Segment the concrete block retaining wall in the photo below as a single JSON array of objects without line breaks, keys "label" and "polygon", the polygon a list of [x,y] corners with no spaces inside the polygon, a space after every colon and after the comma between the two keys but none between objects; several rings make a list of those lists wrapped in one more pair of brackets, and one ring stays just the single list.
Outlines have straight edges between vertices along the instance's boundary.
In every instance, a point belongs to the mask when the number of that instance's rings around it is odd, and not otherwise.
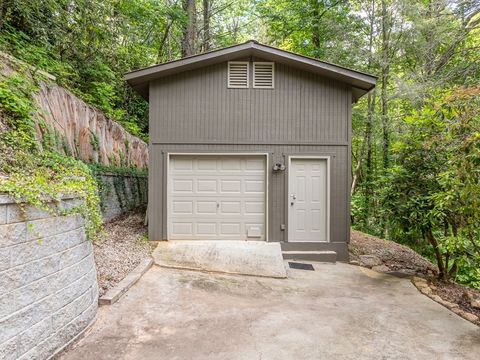
[{"label": "concrete block retaining wall", "polygon": [[147,176],[134,175],[107,174],[104,173],[95,175],[101,187],[102,212],[104,220],[108,221],[116,217],[129,210],[142,205],[146,205],[147,201]]},{"label": "concrete block retaining wall", "polygon": [[[0,359],[46,359],[67,344],[89,325],[96,315],[98,299],[98,289],[92,243],[86,239],[83,224],[83,220],[79,215],[61,216],[55,217],[47,212],[27,205],[24,211],[8,196],[0,194]],[[79,199],[65,198],[60,205],[66,208],[73,206],[78,203]]]}]

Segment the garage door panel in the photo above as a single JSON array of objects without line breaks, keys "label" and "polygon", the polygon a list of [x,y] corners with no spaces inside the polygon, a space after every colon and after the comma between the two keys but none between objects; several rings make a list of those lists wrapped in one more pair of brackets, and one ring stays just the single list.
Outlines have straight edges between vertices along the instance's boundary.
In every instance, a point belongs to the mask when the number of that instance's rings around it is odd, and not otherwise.
[{"label": "garage door panel", "polygon": [[216,215],[217,213],[217,202],[215,201],[198,201],[197,199],[196,204],[196,214],[205,214]]},{"label": "garage door panel", "polygon": [[265,174],[266,162],[264,156],[220,156],[202,155],[192,156],[176,155],[170,157],[169,176],[169,239],[186,239],[265,240]]},{"label": "garage door panel", "polygon": [[242,211],[241,205],[241,201],[223,201],[223,199],[220,203],[220,213],[221,215],[226,214],[233,214],[240,215]]},{"label": "garage door panel", "polygon": [[217,223],[205,222],[197,222],[196,227],[196,235],[203,236],[207,235],[212,236],[217,236]]},{"label": "garage door panel", "polygon": [[239,180],[227,180],[221,179],[220,182],[221,183],[220,188],[222,193],[241,193],[241,181]]},{"label": "garage door panel", "polygon": [[193,161],[192,159],[182,158],[178,158],[173,164],[173,169],[174,169],[178,171],[189,171],[193,170]]},{"label": "garage door panel", "polygon": [[176,192],[181,192],[186,193],[184,192],[192,193],[193,189],[193,180],[178,179],[174,179],[173,184],[173,191]]},{"label": "garage door panel", "polygon": [[200,158],[196,160],[196,169],[199,170],[216,170],[218,165],[217,162],[219,161],[216,159],[205,158],[201,159]]},{"label": "garage door panel", "polygon": [[217,191],[217,180],[207,179],[197,179],[196,182],[197,186],[196,187],[198,193],[216,193]]},{"label": "garage door panel", "polygon": [[172,206],[172,213],[175,214],[189,214],[189,215],[193,214],[193,201],[173,201]]},{"label": "garage door panel", "polygon": [[249,159],[245,161],[246,166],[246,170],[252,170],[256,172],[260,172],[263,173],[264,171],[264,159]]},{"label": "garage door panel", "polygon": [[220,235],[240,235],[241,233],[241,228],[242,226],[240,222],[233,223],[226,222],[222,222],[220,225]]},{"label": "garage door panel", "polygon": [[246,215],[263,215],[264,213],[264,202],[260,201],[245,201],[245,211],[244,211]]},{"label": "garage door panel", "polygon": [[242,169],[242,162],[237,159],[230,157],[225,157],[220,160],[221,166],[221,170],[233,171],[240,172]]},{"label": "garage door panel", "polygon": [[189,222],[173,222],[172,225],[172,234],[175,235],[190,235],[192,232],[193,228],[193,224]]},{"label": "garage door panel", "polygon": [[245,193],[251,193],[264,194],[265,189],[264,182],[263,180],[245,180]]}]

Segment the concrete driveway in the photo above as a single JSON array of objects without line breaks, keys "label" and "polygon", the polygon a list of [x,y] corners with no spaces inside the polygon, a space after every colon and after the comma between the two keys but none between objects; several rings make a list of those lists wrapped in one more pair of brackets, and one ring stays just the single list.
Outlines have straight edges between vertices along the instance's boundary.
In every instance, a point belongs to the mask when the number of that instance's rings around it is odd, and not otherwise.
[{"label": "concrete driveway", "polygon": [[367,269],[338,263],[334,264],[314,264],[317,271],[289,270],[289,279],[276,279],[214,274],[154,267],[115,305],[101,308],[96,323],[85,337],[71,350],[62,356],[62,360],[115,359],[246,359],[278,360],[285,359],[480,359],[480,329],[419,293],[408,280],[379,274]]}]

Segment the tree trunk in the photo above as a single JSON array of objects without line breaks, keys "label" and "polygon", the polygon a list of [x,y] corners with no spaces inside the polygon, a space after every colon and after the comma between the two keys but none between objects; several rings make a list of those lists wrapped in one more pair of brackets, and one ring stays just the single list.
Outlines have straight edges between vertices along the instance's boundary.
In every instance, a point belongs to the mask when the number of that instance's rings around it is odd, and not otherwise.
[{"label": "tree trunk", "polygon": [[360,180],[361,174],[361,167],[363,155],[363,151],[361,151],[357,164],[353,173],[353,178],[351,186],[351,195],[352,197],[355,193],[357,189],[358,184]]},{"label": "tree trunk", "polygon": [[384,173],[389,165],[389,135],[388,112],[388,95],[387,90],[389,79],[390,63],[389,65],[390,57],[389,59],[390,45],[390,25],[388,17],[386,0],[382,0],[382,14],[381,18],[382,36],[381,68],[381,80],[382,84],[381,93],[382,119],[383,138],[382,147],[383,152],[382,156]]},{"label": "tree trunk", "polygon": [[210,50],[210,27],[211,5],[211,0],[203,0],[203,35],[202,52],[206,52]]},{"label": "tree trunk", "polygon": [[161,62],[164,60],[163,57],[164,48],[170,32],[171,27],[173,24],[173,20],[169,19],[167,20],[167,24],[163,35],[158,48],[157,58],[157,62]]},{"label": "tree trunk", "polygon": [[312,8],[313,6],[312,19],[313,23],[312,36],[312,42],[316,50],[320,50],[320,26],[319,21],[320,23],[319,14],[319,5],[318,0],[311,0]]},{"label": "tree trunk", "polygon": [[[367,96],[367,120],[366,127],[365,131],[367,144],[366,147],[366,172],[365,181],[367,185],[365,191],[365,195],[366,201],[368,201],[372,192],[371,189],[370,184],[372,177],[372,140],[373,120],[373,116],[375,109],[376,95],[376,91],[374,88],[373,93],[369,92]],[[374,35],[375,13],[375,1],[377,0],[372,0],[371,3],[370,21],[369,38],[369,49],[368,66],[368,70],[371,70],[373,59],[373,45]]]},{"label": "tree trunk", "polygon": [[366,169],[367,167],[366,176],[366,180],[367,182],[371,181],[372,173],[372,143],[373,121],[373,117],[375,105],[376,95],[374,90],[374,94],[370,93],[367,96],[367,110],[366,135],[366,139],[367,143],[366,148]]},{"label": "tree trunk", "polygon": [[196,34],[196,0],[183,0],[183,9],[187,15],[187,21],[183,29],[183,35],[181,43],[181,53],[182,57],[190,56],[195,54]]},{"label": "tree trunk", "polygon": [[429,229],[425,231],[425,236],[432,246],[433,247],[437,263],[439,273],[438,278],[441,280],[446,280],[447,276],[446,270],[443,261],[442,255],[440,251],[438,243],[436,239],[433,234],[431,229]]}]

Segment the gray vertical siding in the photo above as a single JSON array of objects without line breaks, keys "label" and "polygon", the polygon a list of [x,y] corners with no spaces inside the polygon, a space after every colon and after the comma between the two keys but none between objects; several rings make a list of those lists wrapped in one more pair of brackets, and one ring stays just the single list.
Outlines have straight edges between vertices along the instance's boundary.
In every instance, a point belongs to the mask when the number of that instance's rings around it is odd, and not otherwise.
[{"label": "gray vertical siding", "polygon": [[227,89],[227,64],[224,63],[175,75],[152,82],[150,86],[150,101],[151,113],[150,136],[152,143],[217,143],[222,144],[235,143],[258,144],[346,144],[348,140],[347,108],[351,106],[351,94],[346,85],[279,64],[275,68],[275,89]]},{"label": "gray vertical siding", "polygon": [[[269,152],[269,163],[279,162],[287,164],[287,155],[331,155],[330,243],[345,243],[349,240],[350,187],[351,90],[346,85],[279,64],[275,65],[275,89],[227,89],[227,64],[223,63],[171,76],[150,84],[150,149],[149,194],[149,237],[153,240],[167,239],[166,212],[166,154],[186,152],[196,153],[235,152]],[[281,231],[281,224],[287,225],[287,187],[288,171],[274,173],[270,166],[268,170],[269,182],[269,202],[268,221],[269,241],[287,241],[288,230]]]},{"label": "gray vertical siding", "polygon": [[[268,152],[270,165],[274,162],[287,163],[288,155],[331,155],[331,183],[330,242],[345,242],[348,235],[347,231],[349,218],[348,213],[348,184],[349,179],[348,172],[349,167],[348,160],[348,146],[334,146],[250,145],[212,145],[179,144],[177,145],[152,145],[150,154],[151,162],[150,178],[149,201],[150,218],[149,237],[153,240],[167,239],[166,214],[166,199],[164,195],[166,191],[166,174],[161,176],[154,176],[154,174],[164,174],[166,170],[166,153],[175,153],[188,152],[192,153],[239,152]],[[288,172],[273,172],[270,166],[268,170],[269,182],[269,241],[287,241],[287,231],[280,231],[281,224],[288,224],[287,217],[287,186]]]}]

